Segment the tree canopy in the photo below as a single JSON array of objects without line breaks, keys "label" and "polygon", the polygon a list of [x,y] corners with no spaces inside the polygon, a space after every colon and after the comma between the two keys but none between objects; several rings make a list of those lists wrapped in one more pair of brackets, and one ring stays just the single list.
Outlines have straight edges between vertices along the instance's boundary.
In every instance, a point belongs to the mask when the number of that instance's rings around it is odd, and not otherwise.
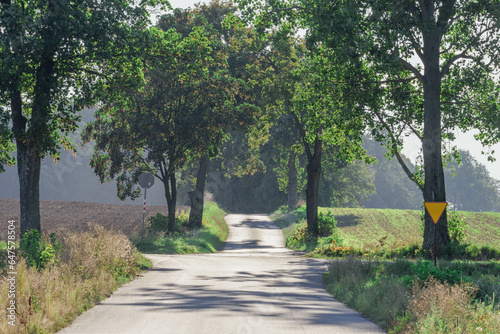
[{"label": "tree canopy", "polygon": [[[446,201],[446,195],[443,168],[443,139],[453,139],[453,128],[464,130],[475,128],[482,130],[477,137],[485,146],[499,141],[499,82],[493,75],[500,67],[500,52],[498,47],[500,28],[500,1],[481,0],[475,1],[436,1],[432,0],[408,1],[383,0],[325,1],[310,0],[274,1],[239,1],[244,12],[253,17],[257,25],[274,24],[286,25],[296,23],[307,30],[308,47],[318,53],[327,48],[329,63],[343,62],[350,73],[347,80],[330,80],[332,88],[345,83],[353,84],[364,93],[359,102],[365,106],[367,124],[376,140],[383,141],[401,164],[406,173],[421,189],[425,201]],[[423,163],[422,169],[411,172],[400,155],[403,137],[411,133],[422,141]],[[433,225],[430,216],[426,214],[424,248],[433,249]],[[445,244],[450,242],[445,214],[438,225],[438,244]]]},{"label": "tree canopy", "polygon": [[173,232],[175,228],[176,172],[204,156],[215,156],[229,128],[252,119],[255,109],[246,102],[237,103],[236,98],[245,95],[241,82],[230,75],[227,66],[227,49],[222,45],[218,34],[205,19],[189,10],[176,10],[171,14],[161,17],[157,26],[150,29],[152,47],[142,54],[144,86],[122,86],[121,76],[105,93],[107,102],[96,114],[97,120],[87,126],[85,140],[96,139],[95,153],[90,163],[103,182],[117,176],[119,198],[137,197],[139,193],[136,183],[140,172],[149,171],[163,182],[169,210],[169,231]]},{"label": "tree canopy", "polygon": [[[6,140],[15,140],[21,193],[21,235],[31,229],[40,229],[39,195],[40,160],[48,154],[56,159],[61,148],[75,149],[67,135],[76,129],[76,123],[79,118],[75,111],[92,102],[94,97],[92,93],[113,68],[106,66],[109,59],[126,62],[139,47],[137,41],[149,22],[148,6],[167,2],[153,0],[136,2],[131,0],[109,1],[31,1],[1,0],[0,5],[0,81],[0,136],[0,158],[5,163],[5,152],[12,149],[11,145],[6,145]],[[9,132],[5,130],[11,122],[13,126]]]}]

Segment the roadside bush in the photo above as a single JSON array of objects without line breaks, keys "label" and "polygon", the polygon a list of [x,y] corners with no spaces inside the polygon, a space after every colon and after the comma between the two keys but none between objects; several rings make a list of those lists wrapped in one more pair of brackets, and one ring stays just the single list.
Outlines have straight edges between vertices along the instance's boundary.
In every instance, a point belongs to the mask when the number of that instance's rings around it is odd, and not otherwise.
[{"label": "roadside bush", "polygon": [[150,253],[172,254],[201,253],[208,253],[215,252],[222,249],[228,234],[228,228],[224,219],[225,212],[219,208],[215,202],[205,202],[202,224],[202,228],[195,227],[190,225],[188,212],[178,212],[176,216],[176,231],[173,233],[166,233],[168,217],[159,214],[148,219],[149,222],[147,230],[147,235],[143,238],[139,233],[132,235],[131,239],[134,244],[141,252]]},{"label": "roadside bush", "polygon": [[331,212],[324,214],[321,211],[318,216],[318,218],[319,236],[324,237],[337,234],[337,223],[335,219],[335,218]]},{"label": "roadside bush", "polygon": [[55,233],[51,233],[48,238],[42,238],[37,230],[33,230],[26,232],[20,241],[20,252],[21,256],[25,257],[27,264],[41,270],[46,267],[49,267],[56,262],[56,256],[61,248],[61,244],[55,241]]},{"label": "roadside bush", "polygon": [[442,283],[452,284],[457,284],[461,282],[467,281],[469,279],[459,270],[453,270],[448,267],[443,269],[439,267],[435,267],[430,261],[426,260],[424,261],[419,261],[410,265],[410,273],[403,276],[403,280],[407,286],[412,286],[416,284],[414,283],[419,283],[427,281],[432,278],[433,278]]}]

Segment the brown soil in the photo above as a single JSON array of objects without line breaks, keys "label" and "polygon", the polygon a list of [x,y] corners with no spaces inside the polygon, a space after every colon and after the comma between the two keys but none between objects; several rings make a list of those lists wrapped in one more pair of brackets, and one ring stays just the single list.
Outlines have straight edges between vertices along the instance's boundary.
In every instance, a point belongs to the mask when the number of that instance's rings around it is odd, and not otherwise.
[{"label": "brown soil", "polygon": [[[82,231],[87,229],[89,222],[101,225],[109,230],[122,231],[125,235],[129,237],[135,232],[140,232],[142,223],[142,219],[143,205],[125,205],[94,203],[80,202],[52,201],[41,201],[40,206],[41,222],[42,232],[52,232],[62,227],[74,231]],[[9,220],[15,220],[18,231],[20,218],[19,207],[19,200],[15,199],[0,199],[0,237],[0,241],[5,241],[7,236],[7,225]],[[166,207],[158,206],[146,206],[146,217],[153,216],[159,213],[166,215],[167,211]]]}]

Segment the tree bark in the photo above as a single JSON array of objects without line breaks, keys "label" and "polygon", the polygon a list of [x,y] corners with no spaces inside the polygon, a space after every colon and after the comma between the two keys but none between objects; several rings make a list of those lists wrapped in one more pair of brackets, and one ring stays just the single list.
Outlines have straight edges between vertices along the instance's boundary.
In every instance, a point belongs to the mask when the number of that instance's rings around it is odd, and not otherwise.
[{"label": "tree bark", "polygon": [[197,177],[196,186],[195,190],[188,193],[191,201],[191,209],[189,219],[189,225],[198,228],[202,228],[202,222],[204,203],[204,194],[205,190],[206,178],[208,166],[208,158],[205,154],[200,161],[200,166],[198,170]]},{"label": "tree bark", "polygon": [[33,229],[40,231],[41,227],[40,222],[39,189],[39,184],[41,165],[41,160],[40,155],[35,148],[26,144],[26,128],[27,120],[22,113],[22,100],[20,91],[15,91],[12,96],[11,105],[13,117],[13,132],[16,138],[17,154],[17,162],[20,190],[20,236]]},{"label": "tree bark", "polygon": [[306,208],[308,232],[314,235],[319,235],[318,216],[318,203],[319,185],[321,174],[322,139],[319,139],[319,133],[316,137],[314,151],[309,159],[307,167],[307,175],[306,198]]},{"label": "tree bark", "polygon": [[[439,61],[440,39],[439,34],[431,30],[424,32],[424,63],[425,69],[423,86],[424,90],[424,129],[423,152],[425,179],[423,194],[424,201],[429,202],[446,202],[446,198],[445,183],[441,150],[442,141],[440,101],[441,89],[441,79]],[[447,225],[447,215],[445,210],[442,215],[436,226],[427,212],[425,214],[425,223],[423,248],[432,250],[434,247],[434,228],[436,227],[437,239],[436,244],[440,247],[450,243]]]},{"label": "tree bark", "polygon": [[177,196],[176,181],[175,173],[173,173],[169,176],[166,176],[163,180],[165,192],[165,196],[167,201],[168,216],[168,220],[167,231],[174,234],[176,225],[175,217],[176,203]]},{"label": "tree bark", "polygon": [[287,200],[288,208],[288,212],[292,211],[296,208],[297,204],[297,192],[298,184],[297,171],[295,163],[296,157],[296,153],[292,150],[289,155],[288,168],[288,177],[287,192],[288,202]]}]

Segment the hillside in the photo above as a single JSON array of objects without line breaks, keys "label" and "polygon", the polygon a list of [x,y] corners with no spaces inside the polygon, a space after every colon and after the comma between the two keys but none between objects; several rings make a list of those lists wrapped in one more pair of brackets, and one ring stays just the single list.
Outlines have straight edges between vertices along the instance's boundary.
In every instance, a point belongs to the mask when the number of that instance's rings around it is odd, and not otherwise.
[{"label": "hillside", "polygon": [[[392,244],[396,243],[407,244],[412,241],[420,243],[422,242],[420,226],[420,217],[421,211],[415,210],[373,209],[345,208],[320,208],[320,212],[326,212],[331,211],[336,219],[340,234],[344,238],[346,245],[361,247],[364,245],[374,245],[379,244],[379,240],[384,237],[388,237],[384,240],[387,244]],[[500,213],[484,212],[466,212],[458,211],[459,216],[466,219],[470,227],[468,233],[467,242],[478,245],[489,245],[500,249]]]}]

